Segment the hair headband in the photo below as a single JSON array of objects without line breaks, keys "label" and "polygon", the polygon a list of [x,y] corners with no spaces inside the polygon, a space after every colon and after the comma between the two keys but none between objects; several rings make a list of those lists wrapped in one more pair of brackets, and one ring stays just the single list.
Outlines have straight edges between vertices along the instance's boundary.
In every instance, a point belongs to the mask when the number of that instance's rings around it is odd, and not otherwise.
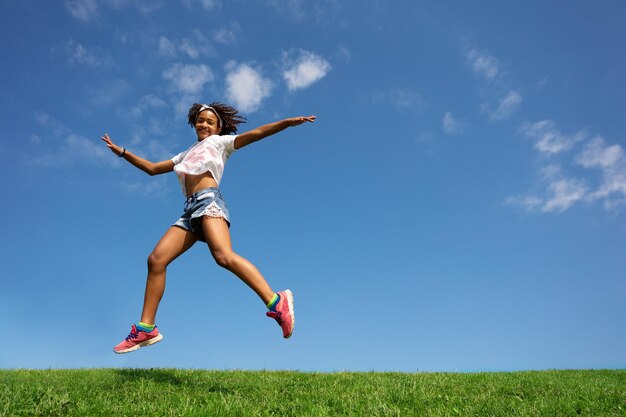
[{"label": "hair headband", "polygon": [[201,107],[198,112],[198,116],[202,111],[209,109],[207,110],[211,110],[216,116],[219,122],[219,126],[220,128],[224,128],[224,124],[222,119],[218,112],[212,107],[204,104],[202,104]]}]

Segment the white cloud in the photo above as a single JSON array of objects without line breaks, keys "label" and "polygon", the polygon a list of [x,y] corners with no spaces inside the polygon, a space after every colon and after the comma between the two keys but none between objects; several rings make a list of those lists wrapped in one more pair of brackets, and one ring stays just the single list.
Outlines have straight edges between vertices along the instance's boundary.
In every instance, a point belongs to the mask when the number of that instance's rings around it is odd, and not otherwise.
[{"label": "white cloud", "polygon": [[[79,164],[102,164],[112,167],[120,167],[121,163],[99,137],[88,138],[74,133],[60,121],[41,111],[34,111],[34,120],[40,127],[39,131],[30,135],[31,150],[21,156],[21,162],[27,165],[48,168],[64,167]],[[163,130],[161,119],[152,118],[141,126],[146,127],[153,135],[162,134]],[[142,106],[160,107],[166,104],[157,97],[149,95],[142,98],[140,102]],[[131,138],[127,138],[127,145],[137,143]]]},{"label": "white cloud", "polygon": [[322,78],[327,74],[331,67],[327,61],[321,57],[311,52],[301,50],[298,58],[296,59],[294,64],[288,69],[283,72],[283,77],[287,83],[289,90],[293,91],[306,88]]},{"label": "white cloud", "polygon": [[542,153],[549,155],[564,152],[570,150],[574,145],[582,140],[586,137],[586,133],[582,131],[570,136],[563,135],[555,126],[552,120],[545,120],[531,124],[526,123],[522,127],[522,131],[526,136],[535,140],[535,148]]},{"label": "white cloud", "polygon": [[179,49],[193,59],[197,59],[200,54],[200,53],[195,42],[193,42],[188,39],[184,39],[180,45],[179,44]]},{"label": "white cloud", "polygon": [[210,68],[204,64],[196,65],[192,64],[188,65],[178,63],[173,65],[162,73],[164,79],[169,80],[175,88],[177,90],[186,94],[199,94],[206,83],[213,81],[214,76]]},{"label": "white cloud", "polygon": [[506,199],[505,202],[506,205],[518,206],[528,211],[534,211],[538,209],[542,204],[542,199],[536,196],[511,196]]},{"label": "white cloud", "polygon": [[70,130],[61,122],[59,120],[55,119],[46,113],[42,112],[35,112],[34,115],[35,121],[46,130],[47,133],[51,133],[54,137],[58,137],[65,134],[69,133]]},{"label": "white cloud", "polygon": [[583,151],[578,156],[576,160],[579,164],[587,168],[602,168],[607,169],[615,166],[624,159],[624,152],[620,145],[607,146],[605,141],[602,137],[598,136],[589,142]]},{"label": "white cloud", "polygon": [[96,16],[97,16],[97,10],[98,6],[96,0],[65,0],[65,4],[66,8],[70,13],[74,17],[82,21],[87,21]]},{"label": "white cloud", "polygon": [[138,10],[142,13],[147,14],[163,6],[163,0],[152,0],[148,2],[143,0],[104,0],[107,4],[114,8],[119,9],[131,6]]},{"label": "white cloud", "polygon": [[[576,165],[587,170],[600,170],[602,180],[597,186],[589,185],[595,183],[595,176],[589,175],[579,179],[566,176],[562,171],[560,165],[554,164],[544,167],[541,171],[540,180],[544,185],[544,191],[538,195],[508,197],[504,203],[520,206],[530,211],[539,210],[544,213],[553,212],[563,212],[576,203],[582,201],[589,203],[601,202],[606,210],[613,211],[626,207],[626,154],[619,144],[609,145],[601,136],[597,136],[587,142],[580,153],[573,158]],[[521,127],[526,136],[535,140],[535,148],[547,158],[569,150],[577,143],[584,140],[587,135],[584,130],[569,136],[563,135],[555,126],[551,120],[545,120],[532,124],[527,123]],[[586,175],[590,171],[581,171]]]},{"label": "white cloud", "polygon": [[420,112],[425,108],[426,104],[421,95],[416,91],[408,89],[396,88],[387,92],[375,93],[372,97],[374,104],[381,102],[392,105],[399,111],[414,110]]},{"label": "white cloud", "polygon": [[549,183],[547,188],[549,195],[546,199],[541,209],[544,212],[549,212],[556,211],[563,212],[577,202],[583,199],[587,192],[587,187],[583,181],[574,179],[560,178]]},{"label": "white cloud", "polygon": [[511,89],[502,97],[503,88],[509,88],[501,69],[498,59],[488,54],[477,49],[473,49],[465,54],[467,60],[471,66],[475,74],[486,79],[489,82],[485,93],[491,102],[496,97],[501,96],[495,108],[489,103],[483,103],[481,106],[481,113],[488,115],[490,121],[495,121],[507,119],[520,109],[523,99],[519,91]]},{"label": "white cloud", "polygon": [[546,181],[550,181],[558,179],[562,177],[563,176],[561,166],[558,164],[550,164],[552,165],[548,165],[541,169],[541,178]]},{"label": "white cloud", "polygon": [[[272,14],[286,18],[298,23],[303,21],[314,22],[329,27],[344,29],[348,28],[350,24],[351,15],[350,11],[353,7],[355,2],[342,0],[320,0],[313,2],[308,2],[305,0],[266,0],[257,2],[274,9]],[[375,14],[381,14],[376,10],[380,4],[382,0],[375,0],[373,8],[371,2],[364,3],[363,7],[372,9]],[[387,4],[384,8],[388,9],[391,6]],[[382,3],[387,3],[387,0]]]},{"label": "white cloud", "polygon": [[[556,164],[548,165],[542,169],[540,179],[545,185],[543,196],[509,197],[505,203],[521,206],[531,211],[538,208],[543,212],[563,212],[579,201],[584,201],[588,203],[601,202],[606,210],[613,211],[626,206],[626,154],[621,146],[617,144],[609,145],[601,136],[596,136],[588,142],[581,152],[575,156],[574,161],[577,165],[588,170],[595,169],[599,170],[602,176],[600,184],[594,187],[590,186],[592,175],[582,179],[569,178],[564,175],[560,166]],[[587,135],[584,131],[568,136],[564,135],[557,129],[551,120],[545,120],[532,124],[525,124],[521,130],[529,137],[535,139],[535,148],[541,153],[549,157],[571,149],[576,143],[584,140]]]},{"label": "white cloud", "polygon": [[96,163],[101,164],[105,164],[114,167],[120,166],[119,162],[104,143],[99,139],[90,139],[72,133],[63,141],[59,142],[53,147],[44,147],[38,144],[35,151],[22,157],[25,164],[43,167],[58,167],[72,165],[77,163],[88,164]]},{"label": "white cloud", "polygon": [[144,14],[148,14],[157,9],[161,8],[165,3],[161,0],[153,0],[149,2],[138,0],[65,0],[65,4],[66,8],[73,17],[85,22],[89,21],[97,17],[99,4],[111,7],[119,10],[125,7],[132,7]]},{"label": "white cloud", "polygon": [[[129,114],[136,119],[142,117],[145,110],[163,108],[168,107],[167,103],[162,99],[153,95],[144,95],[139,101],[137,105],[133,107],[129,110],[125,109],[120,109],[121,114],[120,117],[128,116]],[[155,124],[152,120],[148,125],[152,128]]]},{"label": "white cloud", "polygon": [[497,59],[489,54],[473,49],[467,53],[466,57],[472,67],[473,71],[477,74],[483,76],[489,80],[494,79],[499,72],[499,63]]},{"label": "white cloud", "polygon": [[335,59],[339,60],[344,63],[348,64],[350,62],[351,58],[351,53],[349,49],[343,45],[339,45],[337,52],[334,54],[335,58]]},{"label": "white cloud", "polygon": [[217,30],[213,32],[213,38],[215,42],[226,45],[231,45],[236,44],[242,30],[240,25],[236,22],[232,22],[230,27],[225,27]]},{"label": "white cloud", "polygon": [[163,56],[172,58],[177,56],[179,52],[193,59],[197,59],[203,56],[212,56],[215,52],[211,42],[200,30],[194,30],[191,36],[183,38],[177,45],[166,37],[162,35],[159,39],[158,53]]},{"label": "white cloud", "polygon": [[167,194],[168,186],[168,181],[167,176],[161,175],[163,176],[151,177],[144,179],[143,178],[133,181],[126,180],[121,183],[122,188],[129,194],[153,197],[163,196]]},{"label": "white cloud", "polygon": [[196,4],[208,11],[208,10],[212,10],[221,6],[221,1],[219,0],[181,0],[182,4],[190,8],[195,8]]},{"label": "white cloud", "polygon": [[286,15],[298,21],[302,19],[307,15],[304,9],[306,3],[302,0],[269,0],[267,3],[273,7],[277,13],[281,14]]},{"label": "white cloud", "polygon": [[170,106],[174,109],[176,117],[178,119],[182,118],[186,119],[187,117],[189,108],[191,104],[198,101],[198,94],[181,94],[177,97],[175,97],[170,100]]},{"label": "white cloud", "polygon": [[87,159],[109,163],[113,160],[113,155],[109,149],[102,141],[94,139],[89,139],[72,133],[66,140],[67,148],[63,152],[69,151],[74,157],[77,160],[83,160]]},{"label": "white cloud", "polygon": [[554,164],[544,167],[541,171],[541,180],[545,183],[543,195],[512,196],[506,199],[505,204],[519,206],[528,211],[540,211],[544,213],[558,212],[561,213],[568,209],[577,202],[584,200],[588,193],[588,187],[585,181],[573,178],[566,178],[559,165]]},{"label": "white cloud", "polygon": [[208,39],[202,32],[198,30],[194,30],[191,37],[184,38],[179,46],[179,50],[184,53],[188,55],[190,58],[195,59],[199,58],[201,56],[210,56],[214,54],[214,50],[211,43]]},{"label": "white cloud", "polygon": [[258,71],[246,64],[238,64],[231,62],[226,65],[227,72],[226,79],[226,94],[229,100],[233,102],[239,109],[245,112],[252,112],[257,110],[261,104],[262,100],[269,96],[273,87],[272,82],[268,79],[263,78],[262,74]]},{"label": "white cloud", "polygon": [[176,57],[177,53],[176,47],[169,39],[162,35],[159,39],[159,44],[158,51],[159,55],[165,56],[168,57]]},{"label": "white cloud", "polygon": [[460,125],[460,121],[455,118],[454,117],[451,112],[445,112],[444,116],[442,121],[444,133],[449,134],[458,133],[461,127]]},{"label": "white cloud", "polygon": [[423,99],[421,95],[415,91],[402,89],[398,89],[391,92],[391,98],[394,103],[398,108],[422,110],[424,105]]},{"label": "white cloud", "polygon": [[65,47],[65,51],[68,56],[68,62],[72,64],[87,65],[85,66],[95,67],[101,64],[102,60],[94,54],[88,51],[82,44],[78,43],[73,40],[71,40],[66,43]]},{"label": "white cloud", "polygon": [[508,118],[516,111],[520,108],[522,100],[522,96],[516,91],[511,90],[505,96],[500,99],[498,106],[495,110],[491,111],[487,104],[483,104],[482,111],[489,115],[490,120],[494,121],[497,120],[503,120]]},{"label": "white cloud", "polygon": [[162,99],[151,94],[143,96],[140,100],[139,103],[142,108],[152,107],[157,108],[162,108],[167,107],[167,103]]},{"label": "white cloud", "polygon": [[626,205],[626,157],[622,148],[620,145],[606,145],[606,141],[602,137],[598,136],[589,142],[582,152],[576,158],[577,163],[586,168],[597,168],[601,170],[602,174],[602,182],[598,189],[588,195],[589,201],[603,200],[604,205],[607,210],[613,210],[620,206]]}]

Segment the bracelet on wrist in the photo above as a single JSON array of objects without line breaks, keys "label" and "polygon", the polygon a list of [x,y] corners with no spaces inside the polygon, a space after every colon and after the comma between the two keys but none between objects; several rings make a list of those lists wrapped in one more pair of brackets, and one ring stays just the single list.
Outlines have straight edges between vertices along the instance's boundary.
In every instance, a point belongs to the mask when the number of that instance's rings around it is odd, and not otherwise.
[{"label": "bracelet on wrist", "polygon": [[122,150],[118,156],[119,158],[120,156],[120,158],[124,156],[126,152],[126,149],[124,148],[122,148]]}]

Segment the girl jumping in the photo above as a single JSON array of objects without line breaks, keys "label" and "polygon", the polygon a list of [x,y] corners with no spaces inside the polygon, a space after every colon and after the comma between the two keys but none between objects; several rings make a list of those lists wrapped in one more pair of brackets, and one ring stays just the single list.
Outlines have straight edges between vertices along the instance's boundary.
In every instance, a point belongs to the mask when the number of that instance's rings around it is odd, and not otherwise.
[{"label": "girl jumping", "polygon": [[245,122],[236,109],[218,102],[208,105],[195,103],[189,110],[188,122],[196,130],[197,140],[190,148],[168,160],[155,163],[142,158],[113,143],[107,133],[101,138],[112,152],[151,176],[175,171],[186,199],[182,216],[164,234],[148,258],[148,273],[143,308],[140,321],[132,325],[130,334],[113,349],[116,354],[127,353],[160,341],[164,338],[155,325],[157,310],[165,288],[167,266],[198,241],[206,242],[216,263],[235,274],[257,294],[270,310],[265,314],[276,320],[281,327],[284,338],[289,338],[294,330],[295,321],[293,295],[290,290],[274,292],[256,267],[250,262],[233,251],[229,231],[230,223],[228,209],[218,187],[223,174],[225,163],[234,151],[293,126],[315,121],[316,116],[290,118],[264,125],[239,135],[235,135],[239,124]]}]

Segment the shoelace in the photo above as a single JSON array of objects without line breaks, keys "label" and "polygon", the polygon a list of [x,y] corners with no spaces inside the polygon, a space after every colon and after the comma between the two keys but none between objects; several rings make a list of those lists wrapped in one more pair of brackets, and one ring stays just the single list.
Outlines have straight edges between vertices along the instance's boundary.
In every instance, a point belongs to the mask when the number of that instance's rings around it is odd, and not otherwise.
[{"label": "shoelace", "polygon": [[283,322],[282,317],[282,312],[276,312],[276,316],[274,317],[280,326]]},{"label": "shoelace", "polygon": [[138,337],[138,331],[133,327],[130,334],[127,336],[125,340],[128,341],[129,341]]}]

